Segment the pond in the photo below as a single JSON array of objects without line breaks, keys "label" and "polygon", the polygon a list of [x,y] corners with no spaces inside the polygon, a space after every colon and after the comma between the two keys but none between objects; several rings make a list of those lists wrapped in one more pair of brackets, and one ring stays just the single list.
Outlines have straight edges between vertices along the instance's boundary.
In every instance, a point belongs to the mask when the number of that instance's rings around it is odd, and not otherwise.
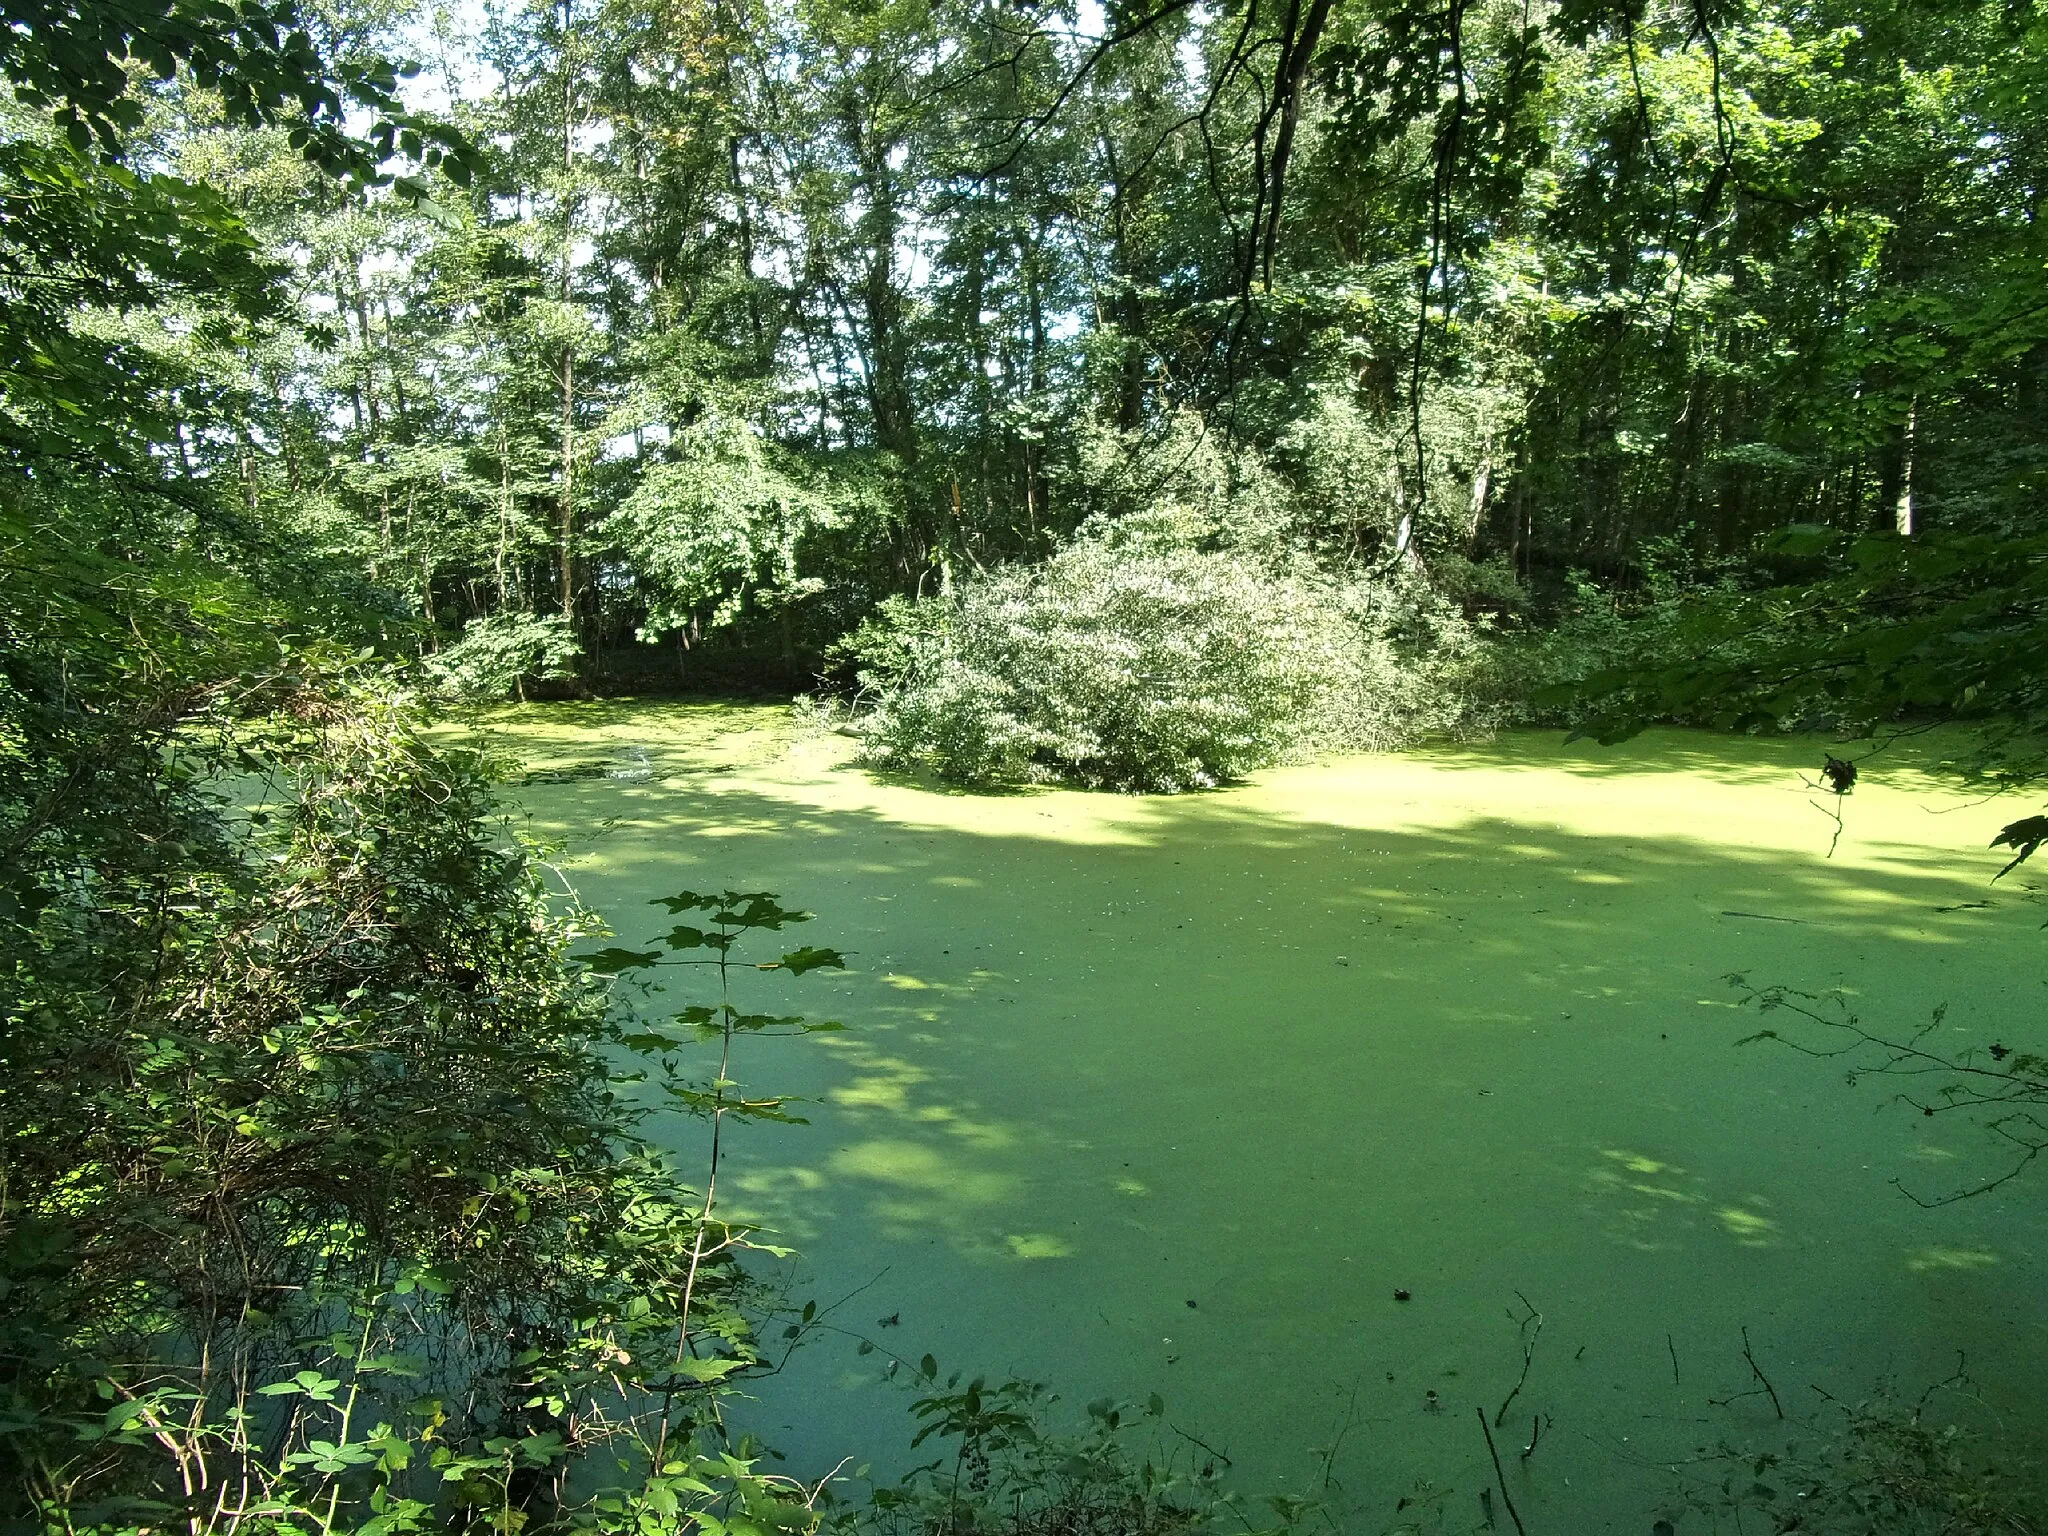
[{"label": "pond", "polygon": [[[502,711],[482,725],[538,775],[512,791],[535,831],[564,841],[564,873],[630,944],[667,927],[651,899],[685,888],[769,889],[817,914],[800,939],[849,951],[849,973],[750,980],[750,1003],[845,1021],[845,1034],[747,1044],[737,1074],[750,1088],[809,1096],[808,1127],[744,1127],[732,1141],[732,1198],[802,1256],[787,1281],[848,1331],[808,1346],[761,1392],[757,1423],[798,1470],[907,1460],[907,1394],[878,1380],[886,1353],[1054,1383],[1067,1402],[1163,1394],[1171,1444],[1225,1451],[1242,1486],[1300,1488],[1330,1470],[1372,1531],[1428,1482],[1455,1530],[1471,1528],[1492,1469],[1473,1407],[1493,1418],[1536,1338],[1526,1382],[1500,1431],[1513,1497],[1533,1532],[1645,1531],[1700,1448],[1774,1429],[1743,1344],[1795,1417],[1889,1385],[1909,1401],[1965,1364],[1969,1384],[1936,1392],[1931,1409],[2042,1452],[2041,1380],[2048,1379],[2048,1168],[1958,1204],[1919,1206],[2006,1167],[1980,1127],[1892,1102],[1903,1084],[1767,1043],[1736,1044],[1763,1026],[1728,978],[1848,995],[1867,1028],[1903,1038],[1948,1007],[1929,1043],[1952,1052],[2039,1030],[2043,918],[2022,871],[1994,887],[1990,833],[2032,807],[1972,798],[1931,775],[1905,744],[1869,758],[1838,830],[1812,778],[1821,745],[1660,731],[1613,749],[1540,735],[1277,770],[1212,795],[1145,799],[1049,790],[980,797],[879,780],[852,765],[845,738],[801,732],[775,708],[596,704]],[[1526,1463],[1516,1456],[1539,1413],[1551,1427]],[[678,1145],[701,1153],[701,1127],[677,1124]]]}]

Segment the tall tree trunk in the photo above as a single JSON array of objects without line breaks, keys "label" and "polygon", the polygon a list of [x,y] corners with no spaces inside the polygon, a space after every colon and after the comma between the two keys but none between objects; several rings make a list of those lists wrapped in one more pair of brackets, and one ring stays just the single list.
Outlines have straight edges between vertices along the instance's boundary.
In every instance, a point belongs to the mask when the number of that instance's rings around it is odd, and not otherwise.
[{"label": "tall tree trunk", "polygon": [[[403,373],[394,357],[389,364],[393,397],[393,406],[396,413],[396,432],[400,442],[409,443],[413,442],[410,426],[410,419],[404,387]],[[380,304],[388,338],[397,334],[392,319],[389,298],[385,297]]]},{"label": "tall tree trunk", "polygon": [[896,282],[895,255],[901,224],[894,174],[890,164],[891,147],[871,123],[862,120],[858,102],[849,104],[845,112],[845,131],[861,170],[860,180],[867,204],[862,233],[867,250],[862,283],[862,314],[867,335],[867,384],[876,444],[908,464],[916,460],[919,448],[908,380],[907,338],[903,334],[903,297]]},{"label": "tall tree trunk", "polygon": [[564,349],[560,370],[561,402],[561,450],[560,495],[558,515],[558,548],[561,613],[573,626],[576,606],[574,543],[575,531],[575,359],[573,349]]},{"label": "tall tree trunk", "polygon": [[1910,402],[1903,435],[1899,486],[1897,497],[1893,507],[1895,532],[1903,537],[1910,537],[1915,533],[1914,512],[1914,466],[1917,431],[1917,395]]},{"label": "tall tree trunk", "polygon": [[375,373],[367,299],[360,282],[358,259],[351,255],[349,270],[350,303],[356,318],[361,355],[361,371],[368,403],[370,428],[373,434],[381,430],[381,413]]},{"label": "tall tree trunk", "polygon": [[1143,424],[1145,357],[1141,339],[1145,321],[1135,254],[1131,248],[1128,204],[1135,190],[1124,182],[1114,141],[1106,131],[1100,139],[1108,181],[1112,189],[1110,206],[1112,251],[1111,269],[1118,286],[1109,310],[1120,337],[1115,399],[1115,422],[1119,429],[1133,432]]},{"label": "tall tree trunk", "polygon": [[1467,554],[1476,554],[1480,534],[1486,514],[1493,470],[1490,441],[1483,441],[1480,460],[1473,477],[1470,494],[1467,539]]},{"label": "tall tree trunk", "polygon": [[499,612],[507,608],[507,557],[512,518],[511,470],[509,451],[509,430],[501,415],[500,431],[501,481],[495,563],[497,605]]},{"label": "tall tree trunk", "polygon": [[[741,269],[746,281],[746,301],[751,335],[757,354],[763,351],[765,330],[760,295],[755,279],[755,241],[751,212],[742,174],[741,141],[737,134],[728,137],[728,167],[731,193],[736,211]],[[729,90],[731,75],[729,65],[725,73]],[[772,360],[764,357],[762,361],[772,368]]]}]

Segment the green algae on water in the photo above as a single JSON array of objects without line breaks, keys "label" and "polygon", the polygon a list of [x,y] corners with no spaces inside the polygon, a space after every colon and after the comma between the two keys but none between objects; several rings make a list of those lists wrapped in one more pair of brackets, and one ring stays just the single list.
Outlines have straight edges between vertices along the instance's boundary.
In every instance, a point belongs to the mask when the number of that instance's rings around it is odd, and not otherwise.
[{"label": "green algae on water", "polygon": [[[1966,1121],[1879,1111],[1890,1089],[1788,1052],[1734,1044],[1758,1027],[1726,977],[1850,994],[1864,1020],[1909,1032],[1947,1003],[1940,1044],[1953,1051],[2019,1031],[2040,1016],[2039,910],[1984,846],[2005,808],[1963,795],[1901,747],[1867,760],[1836,847],[1815,744],[1663,731],[1608,749],[1541,736],[1280,769],[1213,795],[1133,798],[1044,789],[984,797],[882,781],[850,765],[851,744],[761,707],[601,704],[500,711],[486,726],[535,776],[512,792],[535,828],[568,844],[565,873],[630,943],[658,926],[649,899],[689,885],[769,889],[819,915],[808,937],[849,952],[849,975],[807,980],[796,1008],[845,1020],[845,1035],[760,1045],[740,1066],[749,1084],[811,1096],[810,1125],[734,1138],[734,1197],[803,1256],[792,1283],[903,1355],[1053,1382],[1070,1401],[1160,1391],[1178,1428],[1228,1450],[1244,1487],[1301,1481],[1347,1421],[1337,1474],[1361,1507],[1386,1508],[1421,1478],[1472,1496],[1492,1474],[1471,1408],[1494,1412],[1521,1370],[1520,1294],[1545,1323],[1517,1408],[1554,1422],[1513,1491],[1533,1530],[1638,1531],[1672,1464],[1770,1405],[1754,1397],[1741,1334],[1801,1404],[1947,1378],[1959,1356],[2022,1453],[2044,1449],[2037,1384],[2048,1367],[2048,1200],[2038,1179],[1930,1213],[1898,1192],[1954,1189],[1996,1154]],[[811,1346],[759,1398],[763,1432],[805,1465],[906,1456],[900,1399],[851,1341]]]}]

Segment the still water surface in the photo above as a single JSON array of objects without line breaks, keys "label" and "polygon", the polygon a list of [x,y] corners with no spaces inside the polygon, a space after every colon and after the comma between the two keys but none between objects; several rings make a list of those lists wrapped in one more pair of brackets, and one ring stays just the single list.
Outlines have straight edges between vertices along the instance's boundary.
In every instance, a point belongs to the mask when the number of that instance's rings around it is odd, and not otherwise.
[{"label": "still water surface", "polygon": [[[1503,1432],[1516,1502],[1533,1532],[1643,1531],[1669,1507],[1670,1467],[1725,1439],[1770,1432],[1772,1410],[1750,1377],[1741,1330],[1795,1415],[1893,1383],[1910,1399],[1966,1361],[1974,1396],[1937,1393],[1936,1409],[2008,1437],[2022,1458],[2048,1446],[2048,1173],[1936,1211],[1914,1205],[2000,1171],[1991,1141],[1969,1122],[1887,1103],[1900,1085],[1742,1038],[1761,1026],[1726,977],[1848,994],[1867,1027],[1903,1036],[1948,1004],[1933,1043],[1952,1051],[2008,1039],[2042,1045],[2043,918],[2022,871],[1993,888],[1989,834],[2033,806],[1976,800],[1925,774],[1906,746],[1872,757],[1837,830],[1807,783],[1822,747],[1663,731],[1611,749],[1541,735],[1280,770],[1214,795],[1138,798],[1056,791],[978,797],[880,781],[852,765],[844,738],[800,734],[772,708],[611,704],[525,708],[483,723],[528,768],[570,771],[513,791],[534,830],[566,843],[565,874],[630,944],[669,926],[651,899],[686,888],[769,889],[818,915],[799,938],[850,952],[849,974],[750,980],[749,1005],[844,1020],[845,1034],[748,1044],[737,1072],[749,1088],[809,1096],[808,1127],[742,1128],[727,1169],[732,1199],[803,1256],[788,1280],[849,1330],[803,1350],[753,1411],[796,1470],[907,1459],[906,1394],[877,1380],[885,1353],[1054,1383],[1068,1403],[1161,1392],[1177,1431],[1226,1451],[1247,1488],[1301,1487],[1341,1435],[1334,1471],[1370,1531],[1427,1480],[1463,1530],[1491,1473],[1472,1406],[1497,1407],[1522,1368],[1521,1297],[1545,1319],[1528,1380]],[[1554,1425],[1526,1467],[1513,1457],[1538,1412]],[[698,1151],[702,1128],[678,1123],[676,1145]]]}]

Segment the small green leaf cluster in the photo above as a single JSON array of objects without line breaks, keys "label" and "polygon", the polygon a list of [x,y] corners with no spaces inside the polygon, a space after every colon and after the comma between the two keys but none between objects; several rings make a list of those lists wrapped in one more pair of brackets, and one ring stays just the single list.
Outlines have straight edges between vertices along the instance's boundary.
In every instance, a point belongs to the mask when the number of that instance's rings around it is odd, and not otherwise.
[{"label": "small green leaf cluster", "polygon": [[1300,1499],[1271,1500],[1263,1510],[1226,1489],[1219,1455],[1170,1429],[1165,1401],[1154,1393],[1144,1403],[1089,1402],[1078,1431],[1059,1426],[1060,1399],[1041,1384],[1015,1378],[993,1383],[979,1376],[964,1383],[956,1370],[942,1380],[938,1360],[927,1354],[916,1362],[891,1362],[891,1370],[917,1394],[910,1409],[919,1426],[913,1445],[938,1444],[941,1454],[913,1469],[894,1485],[872,1488],[864,1503],[836,1511],[831,1524],[839,1532],[926,1536],[930,1533],[1072,1533],[1081,1536],[1150,1536],[1291,1529],[1313,1524],[1320,1507]]}]

